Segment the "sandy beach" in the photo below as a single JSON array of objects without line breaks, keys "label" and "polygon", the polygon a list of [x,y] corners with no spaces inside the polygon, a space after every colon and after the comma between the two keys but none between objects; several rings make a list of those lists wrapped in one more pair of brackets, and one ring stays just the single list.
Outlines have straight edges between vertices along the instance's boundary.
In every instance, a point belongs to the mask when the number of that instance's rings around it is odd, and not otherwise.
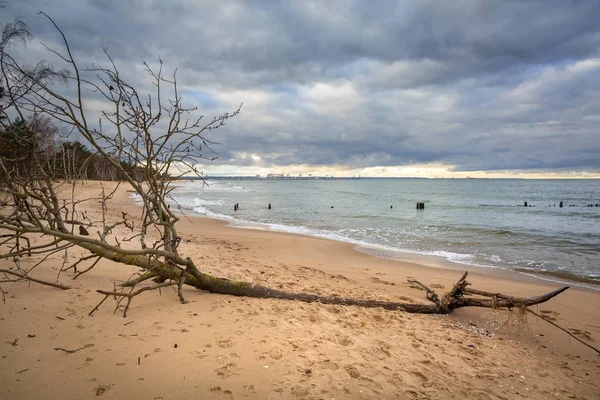
[{"label": "sandy beach", "polygon": [[[132,275],[136,268],[103,260],[94,269],[74,281],[72,272],[62,272],[59,282],[73,286],[68,292],[32,283],[2,283],[2,288],[7,292],[5,304],[0,304],[0,398],[5,399],[188,399],[463,399],[595,399],[600,397],[600,356],[544,320],[516,311],[464,308],[445,316],[418,315],[401,312],[270,299],[253,299],[206,293],[187,287],[184,292],[189,303],[181,305],[174,290],[151,291],[135,298],[126,318],[114,311],[115,301],[109,298],[91,317],[87,315],[102,298],[97,289],[109,290]],[[222,221],[190,216],[179,221],[180,255],[192,257],[203,272],[289,291],[370,299],[427,303],[424,291],[406,281],[414,277],[443,295],[462,274],[458,269],[381,259],[356,251],[353,245],[292,234],[230,227]],[[573,288],[534,309],[595,347],[600,347],[600,291]],[[470,269],[468,280],[477,289],[526,297],[555,289],[561,285],[509,275],[501,276]],[[110,215],[136,215],[138,209],[124,185],[120,186],[110,202]],[[55,280],[64,260],[56,255],[34,271],[37,278]],[[76,198],[101,189],[98,181],[76,186]],[[87,214],[100,214],[99,204],[84,204]],[[69,262],[75,261],[85,250],[69,251]],[[42,256],[36,255],[22,260],[24,266],[39,261]],[[0,259],[5,269],[11,262]]]}]

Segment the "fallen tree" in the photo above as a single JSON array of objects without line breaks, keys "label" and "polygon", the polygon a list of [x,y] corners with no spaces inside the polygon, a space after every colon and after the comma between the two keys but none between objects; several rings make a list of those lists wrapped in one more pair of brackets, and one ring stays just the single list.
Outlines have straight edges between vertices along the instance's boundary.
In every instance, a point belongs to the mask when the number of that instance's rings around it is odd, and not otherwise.
[{"label": "fallen tree", "polygon": [[[181,256],[178,248],[181,241],[177,228],[181,210],[171,196],[174,181],[187,173],[202,176],[194,164],[201,158],[216,159],[209,134],[240,113],[240,108],[207,121],[191,115],[197,109],[185,107],[178,92],[176,76],[164,77],[162,60],[155,67],[143,63],[154,89],[153,95],[144,95],[125,81],[105,49],[110,68],[94,66],[84,68],[78,64],[63,33],[50,17],[43,14],[55,28],[64,45],[62,50],[48,49],[65,68],[58,70],[44,62],[31,69],[23,67],[2,46],[1,67],[3,102],[0,112],[0,122],[4,130],[14,126],[15,118],[19,119],[21,128],[35,144],[36,132],[26,123],[28,115],[44,115],[69,128],[83,139],[92,156],[104,159],[132,189],[141,203],[140,215],[135,218],[124,213],[118,218],[108,211],[113,193],[103,192],[96,198],[75,198],[75,184],[57,180],[60,175],[45,155],[33,146],[17,164],[10,158],[0,156],[0,177],[4,184],[0,206],[0,249],[6,249],[0,256],[0,260],[13,260],[13,268],[0,270],[5,282],[24,279],[64,289],[69,287],[35,278],[32,274],[49,256],[62,253],[64,262],[60,272],[72,271],[74,280],[90,271],[103,259],[137,267],[141,273],[111,291],[98,290],[104,297],[92,313],[108,298],[115,297],[125,317],[133,298],[147,291],[172,286],[176,287],[180,301],[185,302],[182,287],[187,285],[213,293],[260,298],[270,298],[366,307],[379,307],[413,313],[446,314],[457,308],[470,306],[496,308],[526,307],[544,302],[564,291],[566,287],[538,296],[521,298],[469,289],[465,273],[449,292],[441,297],[421,283],[414,282],[425,289],[431,304],[400,303],[288,292],[240,281],[234,281],[203,273],[190,257]],[[89,95],[95,101],[101,98],[106,106],[97,125],[92,123],[87,105]],[[95,201],[101,204],[101,216],[93,218],[81,211],[81,203]],[[89,254],[68,265],[66,254],[75,247],[87,250]],[[19,259],[32,254],[44,255],[43,260],[25,268]],[[119,227],[132,233],[124,239],[112,233]],[[56,82],[69,84],[56,87]],[[25,160],[29,168],[22,168]],[[83,265],[89,266],[78,272]]]},{"label": "fallen tree", "polygon": [[[450,291],[439,298],[436,293],[418,281],[412,280],[408,281],[418,284],[426,290],[428,299],[434,304],[407,303],[326,296],[304,293],[296,293],[284,291],[240,281],[233,281],[201,273],[197,269],[186,278],[184,282],[199,289],[214,293],[257,298],[270,298],[301,301],[308,303],[315,303],[373,308],[379,307],[389,310],[396,310],[410,313],[431,314],[447,314],[456,309],[464,307],[505,308],[511,309],[516,308],[524,309],[530,306],[546,302],[569,288],[564,287],[539,295],[527,297],[517,297],[467,288],[471,284],[466,281],[467,271],[463,275]],[[125,317],[132,299],[139,294],[147,290],[157,289],[175,284],[166,282],[180,282],[180,278],[163,276],[159,274],[150,273],[132,282],[123,283],[122,287],[133,287],[140,281],[154,277],[159,283],[153,286],[147,286],[134,292],[97,290],[97,292],[106,295],[99,305],[103,303],[108,297],[127,298],[127,303],[123,309],[123,316]],[[178,291],[181,301],[185,301],[181,293],[181,285],[178,285]],[[97,310],[98,306],[91,311],[90,315]],[[475,295],[476,297],[465,295]]]}]

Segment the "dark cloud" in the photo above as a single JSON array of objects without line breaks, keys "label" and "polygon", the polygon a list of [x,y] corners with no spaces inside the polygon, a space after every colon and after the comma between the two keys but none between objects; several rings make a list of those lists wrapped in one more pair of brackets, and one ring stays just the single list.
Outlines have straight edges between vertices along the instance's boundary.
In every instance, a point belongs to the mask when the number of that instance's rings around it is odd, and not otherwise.
[{"label": "dark cloud", "polygon": [[[159,55],[168,67],[176,68],[185,98],[210,116],[245,103],[241,116],[216,135],[220,157],[215,164],[282,166],[295,164],[344,165],[353,168],[435,162],[455,165],[457,170],[600,170],[600,143],[596,129],[600,120],[600,7],[599,1],[406,1],[346,2],[338,1],[264,2],[224,1],[83,0],[78,2],[29,0],[8,2],[3,21],[18,14],[31,26],[36,40],[55,46],[60,39],[49,23],[34,13],[40,9],[51,15],[66,34],[78,58],[87,64],[105,62],[100,48],[106,45],[124,74],[145,91],[153,88],[140,67],[141,58],[155,63]],[[27,54],[34,60],[43,53],[34,45]]]}]

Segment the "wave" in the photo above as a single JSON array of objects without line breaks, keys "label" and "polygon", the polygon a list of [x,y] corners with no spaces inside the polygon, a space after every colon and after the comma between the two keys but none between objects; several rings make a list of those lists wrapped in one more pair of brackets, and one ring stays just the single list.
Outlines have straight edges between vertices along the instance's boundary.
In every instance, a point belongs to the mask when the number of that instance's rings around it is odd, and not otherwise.
[{"label": "wave", "polygon": [[204,190],[216,192],[248,192],[252,191],[252,190],[244,186],[235,185],[230,182],[225,183],[221,182],[210,181],[201,189]]},{"label": "wave", "polygon": [[[377,214],[378,210],[363,209],[341,214],[337,213],[330,218],[328,213],[317,220],[300,211],[285,212],[287,221],[280,215],[252,211],[232,214],[225,198],[234,199],[237,195],[206,194],[208,198],[217,197],[221,198],[208,200],[200,197],[198,183],[194,182],[177,197],[181,205],[199,215],[227,221],[235,227],[271,230],[338,241],[352,244],[369,253],[379,257],[399,259],[406,258],[399,253],[441,257],[453,263],[476,267],[510,270],[533,275],[544,269],[560,263],[568,266],[571,259],[577,260],[585,256],[583,266],[587,265],[587,259],[591,259],[600,252],[597,240],[600,236],[592,228],[574,233],[567,230],[576,224],[558,226],[539,224],[514,227],[497,219],[485,220],[477,214],[477,220],[445,218],[429,220],[398,219],[397,224],[380,221],[392,217]],[[554,280],[565,279],[590,284],[600,284],[600,279],[590,278],[588,272],[573,267],[574,273],[548,273],[547,277]],[[208,191],[239,192],[247,191],[261,193],[258,186],[254,190],[252,185],[246,186],[218,181],[209,183]],[[542,260],[554,251],[562,255],[573,254],[572,258],[549,261],[549,265],[526,265],[521,257]],[[540,215],[545,211],[540,206],[535,214]],[[431,212],[434,217],[441,208]],[[494,207],[489,204],[479,204],[484,207]],[[226,215],[212,210],[222,210]],[[298,203],[300,208],[307,203]],[[518,261],[511,260],[518,257]]]},{"label": "wave", "polygon": [[585,276],[578,275],[565,271],[538,270],[533,269],[521,268],[516,268],[513,270],[525,273],[529,275],[537,276],[539,275],[557,278],[559,279],[558,282],[567,281],[580,283],[587,284],[600,285],[600,276],[592,275],[583,275]]},{"label": "wave", "polygon": [[191,202],[192,205],[196,207],[210,205],[221,205],[225,203],[221,200],[208,200],[196,197]]},{"label": "wave", "polygon": [[[524,268],[518,265],[511,265],[499,256],[494,254],[486,256],[468,253],[461,253],[443,250],[419,250],[387,245],[366,240],[354,238],[345,234],[358,233],[363,235],[368,233],[363,229],[350,228],[333,231],[313,228],[301,225],[295,225],[276,223],[253,221],[233,216],[213,212],[202,205],[193,208],[194,212],[207,217],[228,221],[238,228],[263,229],[302,235],[337,241],[356,245],[359,251],[382,258],[393,259],[402,259],[401,253],[440,257],[452,263],[481,268],[511,270],[535,276],[541,271],[537,268]],[[572,282],[600,285],[600,279],[588,276],[582,276],[566,272],[555,272],[549,271],[540,273],[557,279],[549,279],[559,283],[562,279]],[[496,235],[512,235],[511,231],[495,230]]]}]

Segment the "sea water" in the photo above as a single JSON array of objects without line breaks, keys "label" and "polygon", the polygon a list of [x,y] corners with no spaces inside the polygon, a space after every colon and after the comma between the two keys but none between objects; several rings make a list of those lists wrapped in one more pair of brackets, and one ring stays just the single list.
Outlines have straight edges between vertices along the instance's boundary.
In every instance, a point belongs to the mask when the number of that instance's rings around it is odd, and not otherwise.
[{"label": "sea water", "polygon": [[[184,212],[229,220],[237,224],[308,235],[354,243],[377,255],[401,259],[407,252],[443,257],[452,262],[474,266],[514,270],[541,274],[561,280],[566,279],[593,286],[600,285],[600,207],[590,206],[600,203],[600,180],[425,179],[329,179],[319,180],[209,180],[207,185],[200,180],[177,182],[181,187],[173,192],[173,198]],[[425,210],[417,210],[417,202],[425,203]],[[235,203],[239,203],[239,211],[234,211]]]}]

